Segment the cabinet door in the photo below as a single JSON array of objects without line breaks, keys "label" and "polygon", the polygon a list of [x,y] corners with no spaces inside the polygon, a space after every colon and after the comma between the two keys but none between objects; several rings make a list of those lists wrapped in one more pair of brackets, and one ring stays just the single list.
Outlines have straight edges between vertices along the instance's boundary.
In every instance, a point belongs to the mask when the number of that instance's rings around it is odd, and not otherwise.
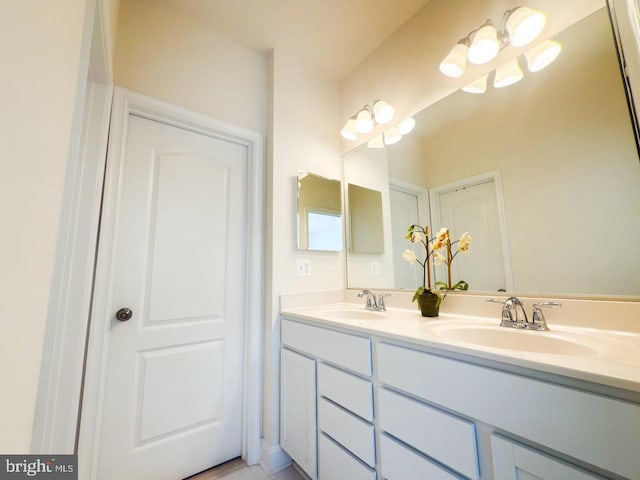
[{"label": "cabinet door", "polygon": [[317,455],[316,418],[316,364],[314,360],[286,349],[281,349],[281,445],[283,449],[312,479],[316,478]]},{"label": "cabinet door", "polygon": [[495,480],[601,480],[602,477],[596,476],[568,463],[564,462],[532,449],[520,445],[497,435],[493,434],[491,440],[492,456]]}]

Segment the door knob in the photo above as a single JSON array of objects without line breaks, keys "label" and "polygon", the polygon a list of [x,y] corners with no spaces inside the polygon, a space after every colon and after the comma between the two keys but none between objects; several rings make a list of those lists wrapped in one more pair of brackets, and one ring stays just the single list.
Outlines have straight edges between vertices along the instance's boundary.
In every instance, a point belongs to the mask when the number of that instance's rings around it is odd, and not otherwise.
[{"label": "door knob", "polygon": [[117,320],[122,321],[127,321],[132,318],[133,314],[132,310],[128,308],[122,308],[117,311],[115,316]]}]

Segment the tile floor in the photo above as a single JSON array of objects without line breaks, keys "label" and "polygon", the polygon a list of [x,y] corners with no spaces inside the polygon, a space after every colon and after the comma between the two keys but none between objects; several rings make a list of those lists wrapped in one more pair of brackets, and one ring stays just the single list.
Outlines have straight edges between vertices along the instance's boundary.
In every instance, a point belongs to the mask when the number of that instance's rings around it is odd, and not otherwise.
[{"label": "tile floor", "polygon": [[259,465],[255,465],[248,467],[241,459],[236,459],[210,470],[203,472],[186,480],[305,480],[305,478],[298,473],[294,467],[290,467],[270,477],[265,474],[263,469]]}]

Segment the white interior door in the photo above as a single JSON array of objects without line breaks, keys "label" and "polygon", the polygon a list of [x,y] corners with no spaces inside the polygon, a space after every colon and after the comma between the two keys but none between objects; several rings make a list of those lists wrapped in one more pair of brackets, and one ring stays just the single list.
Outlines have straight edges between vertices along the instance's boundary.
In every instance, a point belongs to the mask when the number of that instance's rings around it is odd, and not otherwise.
[{"label": "white interior door", "polygon": [[130,308],[134,314],[128,321],[119,321],[113,316],[104,320],[110,324],[99,458],[99,478],[107,480],[132,479],[180,479],[240,455],[242,444],[242,373],[244,326],[244,297],[246,246],[246,188],[248,152],[245,146],[129,114],[128,134],[123,155],[114,227],[115,237],[109,274],[110,303],[114,314],[121,308]]},{"label": "white interior door", "polygon": [[405,238],[409,226],[413,224],[420,224],[419,220],[418,199],[418,195],[395,189],[391,186],[389,191],[390,195],[390,206],[392,229],[393,263],[394,267],[394,288],[407,289],[414,290],[422,284],[422,280],[421,269],[416,265],[410,265],[407,261],[403,259],[402,254],[406,249],[413,249],[420,259],[424,256],[419,245],[414,245]]},{"label": "white interior door", "polygon": [[[435,231],[444,226],[448,227],[453,242],[467,230],[472,236],[473,240],[468,254],[459,254],[452,264],[452,283],[462,280],[467,281],[471,290],[501,291],[513,289],[509,267],[505,268],[508,253],[504,243],[506,236],[504,224],[501,218],[495,181],[491,178],[476,184],[472,178],[470,184],[464,185],[464,181],[452,188],[442,187],[431,193],[434,198],[432,215]],[[437,280],[446,281],[445,267],[439,267],[436,271]]]}]

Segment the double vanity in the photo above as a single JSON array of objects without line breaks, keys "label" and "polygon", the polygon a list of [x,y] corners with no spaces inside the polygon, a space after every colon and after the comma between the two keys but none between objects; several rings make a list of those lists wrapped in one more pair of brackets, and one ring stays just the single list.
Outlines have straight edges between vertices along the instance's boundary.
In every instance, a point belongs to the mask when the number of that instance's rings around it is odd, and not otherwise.
[{"label": "double vanity", "polygon": [[550,323],[548,332],[500,327],[499,312],[494,318],[445,313],[434,319],[424,318],[414,309],[390,308],[383,312],[365,310],[362,304],[336,303],[309,307],[283,308],[281,327],[281,446],[312,479],[328,480],[511,479],[571,480],[576,479],[640,479],[640,334],[636,331],[613,331]]}]

